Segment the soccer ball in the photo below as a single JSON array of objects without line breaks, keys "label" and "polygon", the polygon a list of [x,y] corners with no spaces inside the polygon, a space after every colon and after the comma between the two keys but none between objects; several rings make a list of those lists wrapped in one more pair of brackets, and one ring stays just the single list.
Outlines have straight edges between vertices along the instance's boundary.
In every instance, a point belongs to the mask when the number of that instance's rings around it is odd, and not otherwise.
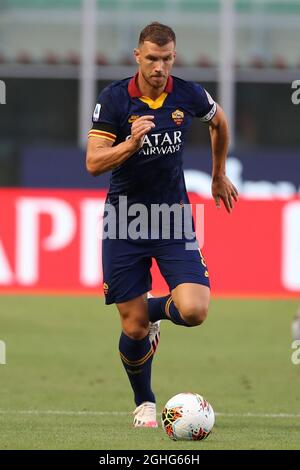
[{"label": "soccer ball", "polygon": [[196,393],[181,393],[172,397],[166,404],[162,414],[162,426],[171,440],[201,440],[206,438],[210,433],[214,425],[215,419],[213,408],[211,406],[202,396]]}]

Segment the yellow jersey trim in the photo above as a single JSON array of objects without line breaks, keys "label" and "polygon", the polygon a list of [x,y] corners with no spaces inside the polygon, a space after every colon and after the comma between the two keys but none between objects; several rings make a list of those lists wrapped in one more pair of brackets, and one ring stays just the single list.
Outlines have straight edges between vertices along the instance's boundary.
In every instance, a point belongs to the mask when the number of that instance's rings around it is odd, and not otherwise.
[{"label": "yellow jersey trim", "polygon": [[156,100],[152,100],[151,98],[144,96],[140,97],[139,99],[145,103],[152,109],[157,109],[163,106],[164,102],[168,95],[168,93],[167,92],[163,92]]}]

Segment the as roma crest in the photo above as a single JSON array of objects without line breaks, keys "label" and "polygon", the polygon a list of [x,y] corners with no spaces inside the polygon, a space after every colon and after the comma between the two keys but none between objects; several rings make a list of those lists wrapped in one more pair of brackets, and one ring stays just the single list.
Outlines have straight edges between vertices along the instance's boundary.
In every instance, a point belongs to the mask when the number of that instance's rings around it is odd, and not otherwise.
[{"label": "as roma crest", "polygon": [[174,121],[178,126],[181,125],[184,119],[184,112],[178,109],[172,113],[172,118]]}]

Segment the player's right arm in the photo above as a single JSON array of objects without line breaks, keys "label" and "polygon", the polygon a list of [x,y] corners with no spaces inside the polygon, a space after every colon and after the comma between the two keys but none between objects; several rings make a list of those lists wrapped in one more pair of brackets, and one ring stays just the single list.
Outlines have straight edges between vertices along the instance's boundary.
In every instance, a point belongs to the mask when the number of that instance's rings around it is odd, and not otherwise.
[{"label": "player's right arm", "polygon": [[152,115],[147,115],[139,118],[133,122],[131,130],[131,137],[127,140],[113,147],[113,140],[100,136],[95,136],[91,135],[88,140],[86,159],[86,167],[88,172],[94,176],[96,176],[113,169],[121,164],[125,161],[142,147],[145,134],[151,130],[155,126],[153,122],[154,116]]}]

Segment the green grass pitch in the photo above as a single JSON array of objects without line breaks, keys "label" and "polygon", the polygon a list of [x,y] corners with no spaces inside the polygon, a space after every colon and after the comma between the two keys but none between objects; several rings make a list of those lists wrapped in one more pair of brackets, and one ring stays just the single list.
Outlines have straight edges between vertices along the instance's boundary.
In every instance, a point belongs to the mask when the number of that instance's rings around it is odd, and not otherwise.
[{"label": "green grass pitch", "polygon": [[0,296],[0,340],[5,341],[7,361],[6,365],[0,365],[0,449],[96,449],[101,450],[122,449],[206,449],[300,449],[300,366],[291,363],[291,320],[298,306],[297,300],[212,300],[209,318],[200,328],[182,328],[165,321],[162,326],[161,341],[153,363],[153,384],[159,412],[170,397],[180,392],[191,391],[200,393],[212,404],[217,416],[213,432],[206,441],[190,442],[172,442],[161,429],[133,429],[131,413],[134,407],[130,388],[118,355],[119,321],[115,306],[105,307],[102,299],[94,297],[60,297]]}]

